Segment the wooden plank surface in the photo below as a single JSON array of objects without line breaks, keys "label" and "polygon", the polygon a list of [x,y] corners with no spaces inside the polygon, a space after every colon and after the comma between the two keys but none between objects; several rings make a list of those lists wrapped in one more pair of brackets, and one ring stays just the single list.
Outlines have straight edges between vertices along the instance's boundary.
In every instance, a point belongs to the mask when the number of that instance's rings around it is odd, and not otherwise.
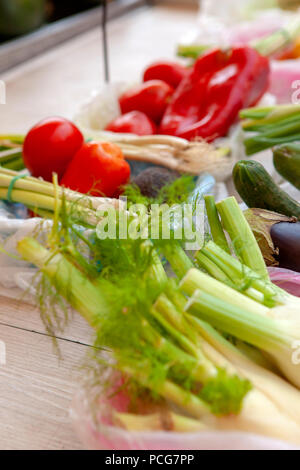
[{"label": "wooden plank surface", "polygon": [[[0,288],[0,340],[6,344],[6,365],[0,365],[0,449],[80,449],[81,445],[74,433],[69,416],[69,409],[73,393],[78,387],[79,376],[83,372],[79,370],[91,340],[92,331],[78,315],[74,316],[71,324],[58,341],[62,354],[61,360],[55,355],[51,339],[44,334],[45,330],[36,309],[18,298],[18,292],[9,292],[10,299],[3,297],[6,291]],[[100,30],[97,29],[77,38],[46,54],[9,72],[0,78],[5,81],[7,88],[7,105],[0,105],[0,133],[24,133],[40,119],[48,115],[74,116],[79,106],[89,98],[93,90],[99,90],[103,82],[101,39]],[[109,32],[112,80],[117,81],[127,80],[134,81],[141,75],[142,68],[154,59],[173,57],[176,45],[180,37],[194,26],[195,8],[168,7],[139,10],[110,23]]]},{"label": "wooden plank surface", "polygon": [[[12,289],[10,292],[5,297],[0,295],[0,325],[8,325],[34,332],[41,333],[45,333],[45,327],[40,317],[38,307],[32,305],[24,301],[23,296],[19,291],[15,299],[8,298],[8,295],[12,295]],[[90,345],[93,331],[82,317],[75,312],[70,312],[68,323],[63,332],[58,332],[56,335],[70,341],[77,342]],[[31,302],[35,302],[33,298]]]},{"label": "wooden plank surface", "polygon": [[58,360],[54,352],[53,345],[48,336],[0,324],[0,338],[6,343],[6,365],[0,367],[0,448],[5,450],[18,449],[80,449],[80,444],[77,439],[72,428],[69,417],[69,407],[79,379],[78,365],[83,361],[88,347],[63,340],[57,340],[62,359]]}]

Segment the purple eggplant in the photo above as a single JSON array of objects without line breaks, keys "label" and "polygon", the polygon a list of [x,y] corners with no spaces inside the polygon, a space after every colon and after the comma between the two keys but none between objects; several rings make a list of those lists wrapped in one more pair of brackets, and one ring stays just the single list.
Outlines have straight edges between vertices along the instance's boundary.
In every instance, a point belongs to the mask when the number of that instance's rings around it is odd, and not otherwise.
[{"label": "purple eggplant", "polygon": [[253,208],[255,209],[248,209],[244,214],[256,238],[266,262],[267,266],[277,266],[295,271],[300,272],[300,224],[295,217],[289,217],[273,212],[262,209]]},{"label": "purple eggplant", "polygon": [[270,232],[271,236],[274,246],[277,250],[278,254],[275,255],[279,263],[280,267],[292,270],[300,273],[300,222],[281,222],[273,225]]}]

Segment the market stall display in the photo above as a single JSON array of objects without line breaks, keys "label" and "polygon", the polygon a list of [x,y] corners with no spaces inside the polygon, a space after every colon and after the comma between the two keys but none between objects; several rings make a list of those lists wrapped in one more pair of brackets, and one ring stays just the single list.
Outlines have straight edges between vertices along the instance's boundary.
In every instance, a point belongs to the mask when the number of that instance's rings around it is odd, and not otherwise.
[{"label": "market stall display", "polygon": [[[74,422],[86,446],[97,449],[178,449],[207,448],[212,440],[217,444],[222,439],[224,448],[295,448],[300,445],[299,355],[300,325],[299,177],[299,104],[267,104],[272,70],[269,59],[255,43],[231,46],[226,52],[219,47],[209,48],[189,62],[160,61],[149,65],[142,73],[142,82],[135,84],[107,85],[102,93],[78,111],[73,121],[52,117],[38,123],[25,135],[0,135],[0,205],[9,216],[4,220],[8,236],[0,246],[9,264],[13,281],[39,305],[46,332],[52,336],[62,330],[72,309],[94,330],[94,348],[88,364],[93,376],[75,399],[72,411]],[[218,194],[231,179],[244,204],[228,194]],[[275,181],[262,164],[269,157],[279,174]],[[272,40],[281,36],[280,30],[272,31]],[[258,44],[270,45],[269,35]],[[17,210],[22,221],[16,225]],[[162,213],[154,220],[157,207]]]}]

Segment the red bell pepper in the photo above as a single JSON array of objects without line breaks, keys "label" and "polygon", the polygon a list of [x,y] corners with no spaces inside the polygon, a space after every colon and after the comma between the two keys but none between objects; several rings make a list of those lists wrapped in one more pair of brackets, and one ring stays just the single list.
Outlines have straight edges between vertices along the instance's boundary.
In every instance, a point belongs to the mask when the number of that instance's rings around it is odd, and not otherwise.
[{"label": "red bell pepper", "polygon": [[156,126],[152,120],[147,116],[143,113],[139,111],[133,111],[118,117],[114,120],[108,124],[105,130],[112,132],[119,133],[126,133],[135,134],[140,136],[151,135],[156,134]]},{"label": "red bell pepper", "polygon": [[144,113],[155,122],[159,123],[169,103],[174,91],[174,89],[164,82],[160,80],[150,80],[152,81],[145,82],[126,92],[119,98],[120,107],[123,114],[133,111],[139,111]]},{"label": "red bell pepper", "polygon": [[226,135],[230,127],[236,120],[241,109],[255,105],[267,90],[269,85],[270,67],[268,59],[262,56],[255,50],[247,46],[242,46],[226,51],[217,49],[210,52],[198,59],[189,74],[181,83],[175,92],[171,101],[162,119],[159,132],[163,134],[168,134],[190,139],[200,137],[208,141],[212,141],[217,138]]},{"label": "red bell pepper", "polygon": [[177,88],[181,81],[186,77],[188,73],[188,69],[184,66],[179,63],[175,62],[167,61],[159,61],[152,64],[145,70],[143,78],[144,82],[151,80],[162,80],[174,88]]},{"label": "red bell pepper", "polygon": [[63,186],[82,193],[94,196],[103,196],[112,197],[118,195],[121,187],[129,181],[130,175],[130,167],[124,158],[122,151],[117,145],[107,142],[91,142],[83,145],[79,151],[78,151],[69,165],[60,183]]}]

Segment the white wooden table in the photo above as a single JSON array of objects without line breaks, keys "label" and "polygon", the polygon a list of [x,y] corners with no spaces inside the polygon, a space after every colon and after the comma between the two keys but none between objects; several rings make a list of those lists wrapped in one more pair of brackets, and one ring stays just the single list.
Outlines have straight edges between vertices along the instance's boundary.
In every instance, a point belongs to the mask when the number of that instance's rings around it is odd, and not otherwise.
[{"label": "white wooden table", "polygon": [[[80,449],[81,445],[74,433],[69,416],[69,409],[73,394],[78,386],[82,372],[79,367],[82,363],[91,343],[92,331],[78,315],[58,342],[60,347],[62,358],[56,357],[51,339],[46,335],[37,310],[18,299],[10,300],[5,296],[6,291],[0,290],[0,341],[6,341],[7,366],[0,366],[0,449]],[[71,118],[81,104],[88,99],[92,90],[100,88],[103,75],[100,30],[93,30],[32,61],[13,70],[0,78],[7,83],[7,105],[0,105],[0,133],[24,133],[40,119],[50,115],[61,115]],[[173,56],[178,39],[195,25],[195,9],[188,7],[156,7],[152,9],[141,9],[110,23],[109,28],[112,79],[116,81],[125,79],[136,80],[140,75],[144,66],[153,60]]]}]

